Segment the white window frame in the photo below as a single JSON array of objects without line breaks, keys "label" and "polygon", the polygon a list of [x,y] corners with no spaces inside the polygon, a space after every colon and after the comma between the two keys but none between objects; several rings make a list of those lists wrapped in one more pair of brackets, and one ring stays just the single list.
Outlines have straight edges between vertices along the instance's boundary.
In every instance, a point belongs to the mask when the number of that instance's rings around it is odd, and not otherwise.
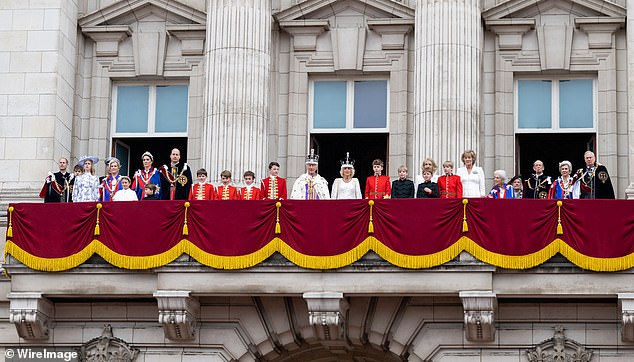
[{"label": "white window frame", "polygon": [[[597,82],[596,76],[586,75],[578,75],[574,76],[540,77],[519,77],[514,80],[514,125],[516,134],[535,133],[556,133],[560,132],[571,133],[596,133],[598,113],[597,105],[598,101]],[[559,85],[561,80],[592,80],[593,115],[592,128],[560,128],[559,109],[560,104],[559,101]],[[519,82],[524,80],[538,80],[551,81],[551,102],[552,106],[551,113],[551,128],[519,128]]]},{"label": "white window frame", "polygon": [[[189,117],[190,83],[181,81],[158,81],[154,82],[118,82],[113,84],[112,91],[112,106],[111,113],[112,117],[111,128],[111,138],[142,138],[165,137],[187,137],[189,128]],[[156,132],[156,90],[158,86],[171,86],[173,85],[183,85],[187,86],[188,92],[188,101],[186,119],[187,123],[185,132]],[[117,110],[118,86],[145,86],[149,87],[148,112],[148,128],[147,132],[116,132],[117,118]]]},{"label": "white window frame", "polygon": [[[389,133],[390,117],[390,84],[389,77],[314,77],[309,80],[308,105],[308,131],[312,134],[352,133]],[[354,128],[354,81],[373,81],[375,80],[386,81],[386,127],[380,128]],[[314,128],[314,87],[315,81],[323,82],[324,81],[346,81],[346,128]]]}]

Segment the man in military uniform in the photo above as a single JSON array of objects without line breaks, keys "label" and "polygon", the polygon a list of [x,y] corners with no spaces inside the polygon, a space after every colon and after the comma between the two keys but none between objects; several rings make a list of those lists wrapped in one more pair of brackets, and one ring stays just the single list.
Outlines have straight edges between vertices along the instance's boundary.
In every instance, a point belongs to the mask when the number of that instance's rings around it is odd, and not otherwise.
[{"label": "man in military uniform", "polygon": [[615,195],[609,174],[606,167],[596,161],[595,153],[587,150],[584,154],[585,166],[577,171],[576,175],[578,179],[573,189],[573,198],[590,199],[615,199]]},{"label": "man in military uniform", "polygon": [[161,181],[161,198],[164,200],[188,200],[190,190],[193,182],[191,170],[187,163],[181,163],[180,160],[181,156],[179,148],[175,148],[171,151],[170,158],[171,162],[170,165],[163,165],[160,170],[162,176]]},{"label": "man in military uniform", "polygon": [[536,160],[533,165],[533,169],[535,173],[531,175],[532,176],[525,181],[523,198],[530,199],[546,199],[552,183],[551,177],[544,174],[544,163],[540,160]]},{"label": "man in military uniform", "polygon": [[54,173],[50,172],[48,174],[44,184],[40,192],[40,197],[43,198],[45,203],[52,202],[70,202],[71,194],[69,191],[69,186],[70,180],[74,177],[67,171],[68,165],[68,160],[63,157],[58,161],[59,171]]}]

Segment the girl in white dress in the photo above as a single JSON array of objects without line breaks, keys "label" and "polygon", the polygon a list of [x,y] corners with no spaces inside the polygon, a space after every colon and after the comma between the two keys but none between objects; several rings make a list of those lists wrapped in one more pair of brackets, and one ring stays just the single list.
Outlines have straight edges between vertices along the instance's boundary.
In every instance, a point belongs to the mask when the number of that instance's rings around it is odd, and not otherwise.
[{"label": "girl in white dress", "polygon": [[83,166],[84,173],[75,178],[73,189],[73,202],[95,202],[99,200],[99,179],[94,173],[94,164],[100,160],[96,157],[84,156],[79,160],[78,165]]},{"label": "girl in white dress", "polygon": [[353,177],[355,172],[354,165],[355,161],[349,158],[349,153],[346,154],[346,159],[340,161],[341,163],[340,175],[343,177],[335,179],[332,188],[331,199],[361,199],[362,196],[358,179]]}]

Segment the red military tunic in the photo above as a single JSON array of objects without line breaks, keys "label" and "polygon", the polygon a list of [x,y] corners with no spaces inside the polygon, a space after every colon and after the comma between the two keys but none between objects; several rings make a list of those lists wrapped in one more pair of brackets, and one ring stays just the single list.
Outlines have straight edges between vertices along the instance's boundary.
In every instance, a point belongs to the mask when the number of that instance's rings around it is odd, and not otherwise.
[{"label": "red military tunic", "polygon": [[238,190],[236,187],[229,185],[227,186],[221,185],[217,187],[216,200],[237,200],[239,199],[239,195]]},{"label": "red military tunic", "polygon": [[192,186],[189,195],[189,200],[212,200],[216,199],[216,193],[215,189],[213,185],[208,183],[203,184],[197,183]]},{"label": "red military tunic", "polygon": [[365,199],[382,199],[391,196],[391,184],[389,176],[379,175],[375,175],[367,178],[366,182],[365,191]]},{"label": "red military tunic", "polygon": [[263,199],[261,190],[254,186],[250,186],[252,187],[245,187],[240,189],[239,198],[241,200],[261,200]]},{"label": "red military tunic", "polygon": [[439,176],[437,183],[439,188],[440,198],[462,198],[462,183],[460,177],[452,174],[448,175]]},{"label": "red military tunic", "polygon": [[282,199],[287,199],[287,188],[285,179],[280,177],[275,177],[271,176],[267,178],[262,180],[262,199],[271,199],[275,200]]}]

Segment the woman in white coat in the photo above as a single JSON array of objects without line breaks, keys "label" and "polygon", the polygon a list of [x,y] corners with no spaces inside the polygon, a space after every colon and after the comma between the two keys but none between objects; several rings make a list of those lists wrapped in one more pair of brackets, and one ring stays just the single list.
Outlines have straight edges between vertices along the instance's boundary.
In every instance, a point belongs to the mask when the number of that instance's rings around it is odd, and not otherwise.
[{"label": "woman in white coat", "polygon": [[359,182],[357,178],[354,178],[354,163],[355,161],[349,158],[349,153],[346,154],[346,159],[340,161],[341,163],[340,175],[343,177],[335,179],[332,188],[331,199],[361,199],[363,195],[362,195]]},{"label": "woman in white coat", "polygon": [[485,184],[485,177],[483,169],[481,167],[475,166],[476,154],[473,150],[468,150],[463,152],[461,157],[464,167],[457,168],[456,175],[460,176],[463,188],[463,197],[476,198],[484,197],[486,195]]}]

